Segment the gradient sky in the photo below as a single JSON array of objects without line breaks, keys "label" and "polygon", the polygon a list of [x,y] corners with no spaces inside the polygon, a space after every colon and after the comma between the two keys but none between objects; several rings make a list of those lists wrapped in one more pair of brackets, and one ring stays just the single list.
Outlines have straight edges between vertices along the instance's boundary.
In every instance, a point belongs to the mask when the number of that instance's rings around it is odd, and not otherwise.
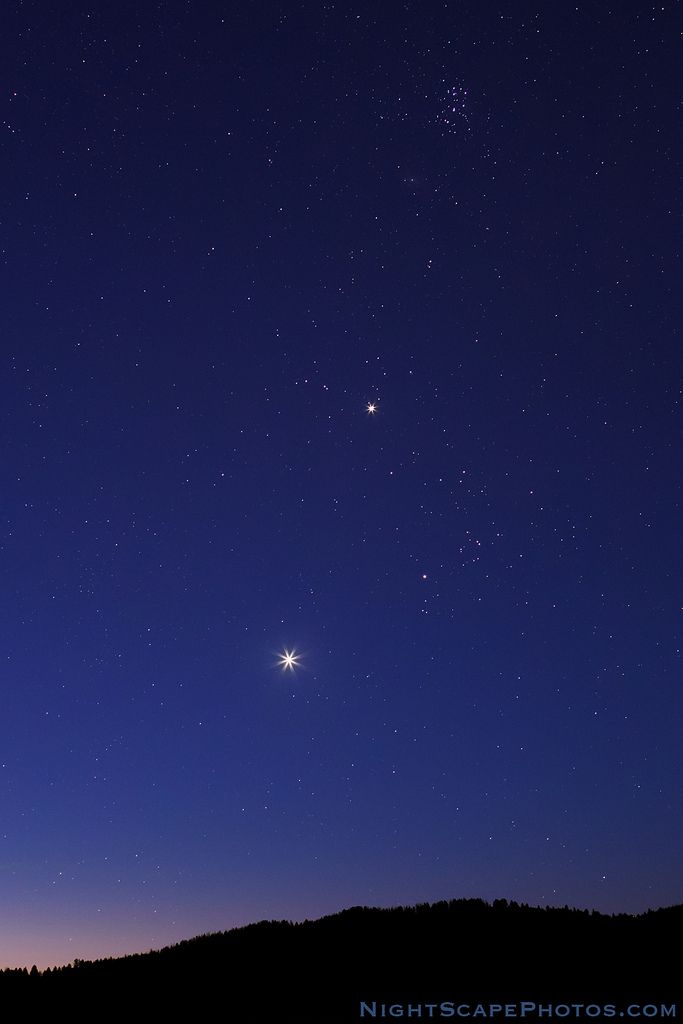
[{"label": "gradient sky", "polygon": [[[672,5],[456,2],[48,3],[7,1],[1,13],[2,111],[0,411],[1,451],[0,965],[46,964],[140,950],[266,917],[300,919],[358,904],[382,905],[471,896],[634,912],[681,901],[680,495],[679,120],[679,28]],[[300,665],[291,673],[276,664],[282,651],[295,649]]]}]

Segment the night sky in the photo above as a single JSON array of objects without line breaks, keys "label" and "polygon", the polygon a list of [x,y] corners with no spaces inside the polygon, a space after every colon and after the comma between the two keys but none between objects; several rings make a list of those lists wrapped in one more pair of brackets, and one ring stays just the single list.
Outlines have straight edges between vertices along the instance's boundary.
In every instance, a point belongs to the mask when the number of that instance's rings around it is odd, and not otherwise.
[{"label": "night sky", "polygon": [[672,4],[440,2],[68,3],[8,0],[1,13],[1,456],[0,965],[44,965],[137,951],[264,918],[304,919],[358,904],[384,905],[469,896],[633,912],[681,901],[680,471],[679,232],[679,27]]}]

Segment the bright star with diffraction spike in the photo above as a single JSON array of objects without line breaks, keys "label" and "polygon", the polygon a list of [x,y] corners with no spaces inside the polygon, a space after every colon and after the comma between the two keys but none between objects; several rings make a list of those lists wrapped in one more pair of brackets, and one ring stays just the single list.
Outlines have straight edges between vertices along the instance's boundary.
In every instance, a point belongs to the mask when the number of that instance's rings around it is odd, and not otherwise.
[{"label": "bright star with diffraction spike", "polygon": [[282,668],[285,671],[294,671],[295,668],[300,666],[300,658],[294,649],[290,651],[285,648],[283,652],[279,655],[278,666]]}]

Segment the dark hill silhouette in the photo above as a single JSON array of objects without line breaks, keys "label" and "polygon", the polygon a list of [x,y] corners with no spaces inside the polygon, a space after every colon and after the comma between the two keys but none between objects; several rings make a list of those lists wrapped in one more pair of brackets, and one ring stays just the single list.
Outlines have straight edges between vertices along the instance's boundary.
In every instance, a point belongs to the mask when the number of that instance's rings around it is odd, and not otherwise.
[{"label": "dark hill silhouette", "polygon": [[227,1021],[289,1021],[348,1022],[360,1020],[360,1003],[376,1004],[376,1020],[393,1005],[455,1003],[575,1003],[660,1004],[678,1001],[678,1017],[683,1013],[680,999],[678,939],[683,921],[683,905],[637,915],[608,915],[567,908],[538,908],[504,901],[456,900],[390,909],[356,907],[311,922],[266,921],[221,933],[203,935],[160,950],[114,959],[81,962],[48,971],[7,970],[0,973],[0,995],[5,1009],[18,1002],[26,1013],[65,1010],[72,1019],[101,1019],[103,1015],[132,1016],[176,1011],[193,1021],[216,1015]]}]

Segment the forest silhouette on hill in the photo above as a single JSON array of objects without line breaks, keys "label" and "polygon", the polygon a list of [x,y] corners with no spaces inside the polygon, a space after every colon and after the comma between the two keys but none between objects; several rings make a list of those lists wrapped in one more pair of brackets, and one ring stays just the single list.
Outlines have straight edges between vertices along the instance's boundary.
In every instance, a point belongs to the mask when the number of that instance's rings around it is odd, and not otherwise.
[{"label": "forest silhouette on hill", "polygon": [[172,1011],[190,1013],[197,1021],[217,1009],[224,1020],[313,1021],[358,1021],[361,1002],[387,1007],[419,1004],[533,1001],[537,1003],[635,1002],[657,1004],[675,1001],[680,997],[678,939],[683,921],[683,905],[634,916],[565,908],[540,908],[503,900],[463,899],[387,909],[356,907],[311,922],[265,921],[224,932],[202,935],[156,951],[93,961],[77,960],[66,966],[42,971],[24,968],[0,970],[0,995],[6,1008],[12,1003],[39,1011],[67,1010],[72,1017],[108,1011],[112,1013]]}]

